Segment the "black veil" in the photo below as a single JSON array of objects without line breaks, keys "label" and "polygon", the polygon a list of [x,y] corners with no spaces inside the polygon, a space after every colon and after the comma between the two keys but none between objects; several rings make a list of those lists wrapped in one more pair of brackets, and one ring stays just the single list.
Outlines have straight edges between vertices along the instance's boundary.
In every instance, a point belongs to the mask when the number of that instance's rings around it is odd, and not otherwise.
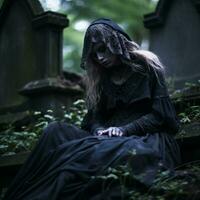
[{"label": "black veil", "polygon": [[101,19],[94,21],[88,28],[85,35],[83,49],[81,63],[81,68],[86,69],[88,64],[87,62],[90,56],[91,56],[93,44],[101,42],[103,42],[106,46],[113,54],[118,55],[123,59],[127,61],[131,61],[130,51],[133,50],[139,49],[139,46],[131,40],[129,36],[114,22],[110,20],[106,19]]}]

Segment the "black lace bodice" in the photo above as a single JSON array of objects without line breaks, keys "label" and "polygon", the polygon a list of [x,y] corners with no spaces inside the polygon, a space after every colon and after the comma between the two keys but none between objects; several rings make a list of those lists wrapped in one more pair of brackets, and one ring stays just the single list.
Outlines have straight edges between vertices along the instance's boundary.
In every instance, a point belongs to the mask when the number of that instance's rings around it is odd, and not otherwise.
[{"label": "black lace bodice", "polygon": [[[121,105],[122,104],[127,105],[137,101],[141,99],[145,99],[146,98],[150,99],[151,93],[150,95],[149,80],[149,75],[147,74],[142,74],[134,72],[130,75],[130,76],[124,83],[119,85],[109,80],[109,77],[106,77],[106,80],[104,80],[103,84],[102,99],[104,100],[103,107],[107,106],[106,107],[107,110],[114,108]],[[106,105],[105,103],[106,100]]]},{"label": "black lace bodice", "polygon": [[117,126],[123,129],[126,134],[129,135],[135,134],[136,135],[143,135],[149,133],[160,132],[164,131],[165,132],[173,133],[177,132],[178,128],[178,120],[177,122],[175,111],[168,94],[165,82],[162,71],[159,69],[154,69],[152,68],[146,72],[142,74],[137,72],[133,72],[127,80],[123,84],[119,85],[112,82],[106,75],[102,83],[103,84],[103,88],[101,100],[98,108],[95,112],[89,110],[83,122],[83,128],[89,131],[93,132],[96,128],[100,127],[104,127]]}]

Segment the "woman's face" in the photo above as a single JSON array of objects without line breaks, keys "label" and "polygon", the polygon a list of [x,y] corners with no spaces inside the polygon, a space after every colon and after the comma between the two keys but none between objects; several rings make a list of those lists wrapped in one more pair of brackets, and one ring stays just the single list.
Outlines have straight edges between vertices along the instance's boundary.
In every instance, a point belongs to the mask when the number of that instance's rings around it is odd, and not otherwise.
[{"label": "woman's face", "polygon": [[110,51],[103,42],[99,43],[95,43],[93,47],[93,56],[94,56],[93,58],[95,61],[96,62],[100,65],[106,68],[110,68],[114,66],[119,65],[119,58]]}]

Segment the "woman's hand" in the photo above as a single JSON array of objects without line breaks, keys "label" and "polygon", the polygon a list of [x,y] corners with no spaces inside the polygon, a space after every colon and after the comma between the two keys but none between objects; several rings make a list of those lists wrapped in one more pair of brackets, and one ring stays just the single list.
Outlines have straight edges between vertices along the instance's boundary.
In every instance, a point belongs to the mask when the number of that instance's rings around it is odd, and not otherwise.
[{"label": "woman's hand", "polygon": [[119,128],[117,127],[109,127],[109,128],[102,130],[98,130],[97,133],[98,136],[107,135],[110,137],[117,136],[115,137],[120,137],[124,135],[123,131]]}]

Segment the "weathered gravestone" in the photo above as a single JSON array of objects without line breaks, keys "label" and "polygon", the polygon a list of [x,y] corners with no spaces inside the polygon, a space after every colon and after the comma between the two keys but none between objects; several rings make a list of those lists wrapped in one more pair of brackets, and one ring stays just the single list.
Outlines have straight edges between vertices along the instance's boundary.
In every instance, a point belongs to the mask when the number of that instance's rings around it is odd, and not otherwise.
[{"label": "weathered gravestone", "polygon": [[146,28],[150,29],[150,49],[158,55],[166,66],[167,75],[173,77],[175,80],[175,85],[179,88],[183,86],[184,82],[189,81],[195,81],[200,79],[200,64],[199,59],[200,45],[200,0],[160,0],[156,8],[155,12],[145,15],[144,22]]},{"label": "weathered gravestone", "polygon": [[[200,79],[200,64],[199,59],[200,45],[200,0],[160,0],[157,5],[155,12],[144,16],[144,23],[146,28],[150,29],[150,50],[154,52],[159,56],[166,67],[167,75],[173,77],[175,82],[175,87],[182,89],[185,82],[195,82]],[[198,120],[187,125],[184,125],[180,133],[184,133],[186,137],[181,137],[177,140],[181,148],[183,163],[200,159],[200,150],[199,146],[200,142],[200,123]],[[175,105],[178,112],[183,112],[186,106],[199,105],[200,101],[200,92],[199,88],[191,88],[187,90],[183,89],[181,93],[181,101],[179,100]]]},{"label": "weathered gravestone", "polygon": [[64,28],[68,26],[68,19],[65,15],[49,11],[45,12],[38,0],[5,0],[0,10],[0,87],[0,113],[4,114],[7,112],[19,112],[27,109],[42,110],[51,109],[58,113],[63,105],[68,106],[78,97],[82,96],[82,91],[80,86],[69,81],[64,80],[62,76],[62,33]]}]

